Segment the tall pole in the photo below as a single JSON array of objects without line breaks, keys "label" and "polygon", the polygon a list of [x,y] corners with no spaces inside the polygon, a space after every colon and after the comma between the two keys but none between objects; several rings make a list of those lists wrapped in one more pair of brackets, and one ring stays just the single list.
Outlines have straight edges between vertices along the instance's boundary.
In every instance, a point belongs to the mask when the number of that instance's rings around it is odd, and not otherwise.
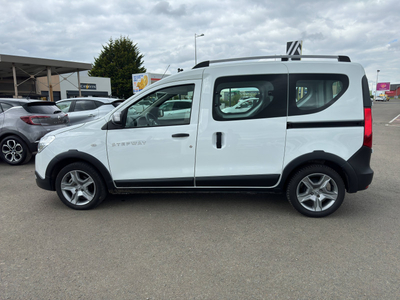
[{"label": "tall pole", "polygon": [[14,63],[12,63],[13,78],[14,82],[14,98],[18,98],[18,88],[17,79],[16,72],[16,68]]},{"label": "tall pole", "polygon": [[195,39],[195,65],[197,65],[197,59],[196,44],[196,32],[195,34],[194,37],[195,35],[194,41]]},{"label": "tall pole", "polygon": [[199,36],[200,37],[204,36],[204,34],[197,35],[195,32],[194,36],[195,42],[195,65],[197,65],[197,49],[196,40]]},{"label": "tall pole", "polygon": [[79,97],[82,97],[81,88],[80,76],[79,69],[77,69],[77,73],[78,85]]},{"label": "tall pole", "polygon": [[51,67],[47,67],[47,75],[49,91],[49,97],[51,102],[54,102],[53,89],[51,77],[52,76],[51,71]]},{"label": "tall pole", "polygon": [[377,76],[376,83],[375,96],[375,100],[377,96],[378,81],[378,77],[380,70],[377,70]]}]

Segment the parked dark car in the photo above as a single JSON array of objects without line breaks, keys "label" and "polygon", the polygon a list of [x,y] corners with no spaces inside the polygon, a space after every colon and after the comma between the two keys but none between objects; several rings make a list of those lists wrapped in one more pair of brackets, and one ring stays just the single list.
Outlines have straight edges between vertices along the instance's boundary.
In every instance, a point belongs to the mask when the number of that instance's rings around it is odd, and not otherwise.
[{"label": "parked dark car", "polygon": [[18,165],[28,162],[31,158],[33,153],[37,152],[37,149],[40,138],[50,131],[64,127],[69,123],[68,115],[64,113],[52,102],[33,100],[0,98],[0,157],[7,163],[11,165]]}]

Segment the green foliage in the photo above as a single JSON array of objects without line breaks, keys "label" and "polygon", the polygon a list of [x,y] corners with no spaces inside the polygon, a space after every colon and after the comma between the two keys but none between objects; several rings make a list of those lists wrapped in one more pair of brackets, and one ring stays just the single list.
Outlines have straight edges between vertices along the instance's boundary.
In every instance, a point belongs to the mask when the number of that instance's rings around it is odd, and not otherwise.
[{"label": "green foliage", "polygon": [[109,77],[111,80],[112,95],[121,98],[127,98],[133,94],[132,74],[146,72],[146,70],[143,66],[143,56],[138,49],[137,44],[135,44],[128,38],[122,36],[118,39],[114,40],[111,37],[107,45],[103,45],[103,49],[99,57],[95,59],[93,67],[88,73],[90,76],[105,77]]}]

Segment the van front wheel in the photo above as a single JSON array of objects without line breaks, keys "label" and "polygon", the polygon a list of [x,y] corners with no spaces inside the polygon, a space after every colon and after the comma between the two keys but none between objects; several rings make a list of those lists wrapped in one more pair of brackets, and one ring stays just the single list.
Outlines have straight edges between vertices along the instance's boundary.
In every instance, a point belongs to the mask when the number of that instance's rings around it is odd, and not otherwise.
[{"label": "van front wheel", "polygon": [[289,201],[296,210],[309,217],[324,217],[331,214],[337,210],[343,202],[345,194],[345,186],[341,177],[336,171],[329,167],[324,165],[310,165],[301,169],[296,173],[293,176],[288,184],[286,194]]},{"label": "van front wheel", "polygon": [[107,192],[103,180],[97,171],[89,164],[81,162],[75,162],[63,168],[58,174],[56,180],[56,188],[58,196],[64,204],[74,209],[80,210],[91,209],[95,207],[103,201],[107,197]]}]

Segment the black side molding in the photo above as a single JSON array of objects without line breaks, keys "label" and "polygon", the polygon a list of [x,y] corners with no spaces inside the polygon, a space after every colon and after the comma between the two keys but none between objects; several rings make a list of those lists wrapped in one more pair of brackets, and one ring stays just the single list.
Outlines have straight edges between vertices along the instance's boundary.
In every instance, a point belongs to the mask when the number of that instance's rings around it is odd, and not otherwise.
[{"label": "black side molding", "polygon": [[188,178],[176,178],[154,179],[148,179],[126,180],[116,180],[115,183],[116,187],[121,188],[132,188],[145,187],[149,188],[156,187],[194,187],[194,180],[193,176]]},{"label": "black side molding", "polygon": [[197,187],[243,187],[269,187],[273,186],[277,184],[280,178],[280,174],[269,174],[267,175],[246,175],[224,176],[202,177],[196,177],[195,182]]},{"label": "black side molding", "polygon": [[360,127],[364,126],[364,121],[362,120],[357,120],[353,121],[336,121],[316,122],[287,122],[287,129],[306,128],[325,128],[346,127]]}]

